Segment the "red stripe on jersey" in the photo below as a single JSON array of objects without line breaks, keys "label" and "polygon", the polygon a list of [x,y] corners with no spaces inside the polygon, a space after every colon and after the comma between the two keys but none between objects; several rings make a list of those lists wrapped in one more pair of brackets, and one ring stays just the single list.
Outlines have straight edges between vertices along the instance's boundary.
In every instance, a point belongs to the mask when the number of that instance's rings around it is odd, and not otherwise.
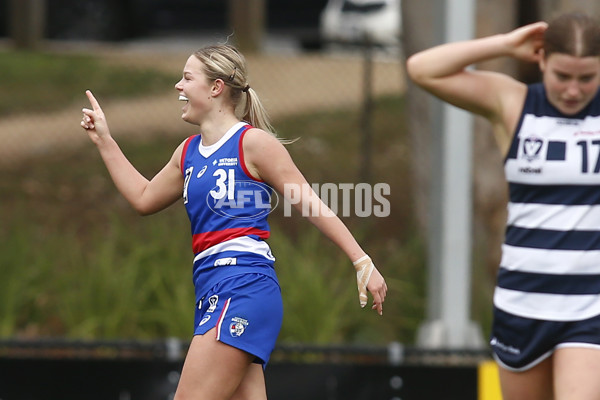
[{"label": "red stripe on jersey", "polygon": [[260,182],[264,182],[263,180],[255,178],[249,171],[246,166],[243,149],[243,140],[245,135],[248,131],[248,130],[253,128],[252,126],[248,125],[247,126],[243,132],[241,133],[239,143],[239,151],[240,165],[245,174],[252,179]]},{"label": "red stripe on jersey", "polygon": [[185,155],[186,157],[187,150],[192,139],[199,135],[194,135],[189,137],[188,137],[185,142],[182,151],[180,163],[180,167],[183,175],[184,173],[185,175],[184,167]]},{"label": "red stripe on jersey", "polygon": [[231,228],[218,231],[206,232],[192,235],[192,246],[194,254],[199,253],[215,245],[235,238],[252,235],[257,236],[262,239],[266,239],[270,236],[270,232],[266,230],[263,230],[252,227],[246,227],[242,228]]}]

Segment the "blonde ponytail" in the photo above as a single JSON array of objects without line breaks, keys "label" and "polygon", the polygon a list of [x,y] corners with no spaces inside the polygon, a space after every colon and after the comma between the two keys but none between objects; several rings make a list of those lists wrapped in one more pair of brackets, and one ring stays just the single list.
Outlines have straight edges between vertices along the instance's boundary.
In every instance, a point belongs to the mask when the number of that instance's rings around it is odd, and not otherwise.
[{"label": "blonde ponytail", "polygon": [[[230,99],[237,114],[239,113],[238,117],[255,127],[263,130],[276,137],[276,135],[267,112],[259,98],[255,90],[250,87],[248,80],[246,61],[243,55],[233,46],[224,44],[222,45],[210,45],[198,50],[194,54],[202,63],[204,68],[203,72],[209,80],[221,79],[230,89]],[[292,141],[279,139],[286,144]]]}]

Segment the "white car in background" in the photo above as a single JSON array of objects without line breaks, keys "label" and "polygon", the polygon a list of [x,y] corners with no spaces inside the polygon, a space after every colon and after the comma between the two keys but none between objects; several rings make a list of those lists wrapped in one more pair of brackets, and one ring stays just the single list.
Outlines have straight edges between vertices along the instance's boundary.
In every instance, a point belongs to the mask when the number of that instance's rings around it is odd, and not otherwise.
[{"label": "white car in background", "polygon": [[367,38],[373,44],[388,47],[400,46],[401,26],[401,11],[400,0],[329,0],[320,17],[320,37],[326,43],[357,44],[364,43]]}]

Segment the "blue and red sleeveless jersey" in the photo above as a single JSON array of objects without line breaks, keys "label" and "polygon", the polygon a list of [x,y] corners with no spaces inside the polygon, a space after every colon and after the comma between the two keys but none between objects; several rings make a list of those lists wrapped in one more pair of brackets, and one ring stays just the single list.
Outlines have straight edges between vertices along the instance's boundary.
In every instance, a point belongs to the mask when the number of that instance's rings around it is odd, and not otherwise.
[{"label": "blue and red sleeveless jersey", "polygon": [[276,279],[274,268],[274,258],[268,245],[264,240],[270,236],[270,230],[267,219],[271,209],[271,202],[272,189],[263,182],[254,179],[246,169],[242,145],[243,136],[252,126],[241,122],[232,127],[218,142],[210,146],[204,146],[201,142],[201,135],[192,136],[185,142],[182,154],[181,167],[184,178],[183,200],[191,223],[192,245],[194,256],[193,278],[198,299],[216,283],[227,277],[250,272],[266,274]]}]

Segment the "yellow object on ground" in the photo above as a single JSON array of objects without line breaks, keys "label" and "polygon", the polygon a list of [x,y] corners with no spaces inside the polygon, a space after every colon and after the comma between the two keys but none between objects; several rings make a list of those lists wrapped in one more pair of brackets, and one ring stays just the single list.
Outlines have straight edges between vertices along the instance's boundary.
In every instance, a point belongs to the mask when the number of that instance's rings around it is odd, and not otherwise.
[{"label": "yellow object on ground", "polygon": [[478,371],[478,400],[502,400],[497,364],[493,361],[485,361],[479,364]]}]

